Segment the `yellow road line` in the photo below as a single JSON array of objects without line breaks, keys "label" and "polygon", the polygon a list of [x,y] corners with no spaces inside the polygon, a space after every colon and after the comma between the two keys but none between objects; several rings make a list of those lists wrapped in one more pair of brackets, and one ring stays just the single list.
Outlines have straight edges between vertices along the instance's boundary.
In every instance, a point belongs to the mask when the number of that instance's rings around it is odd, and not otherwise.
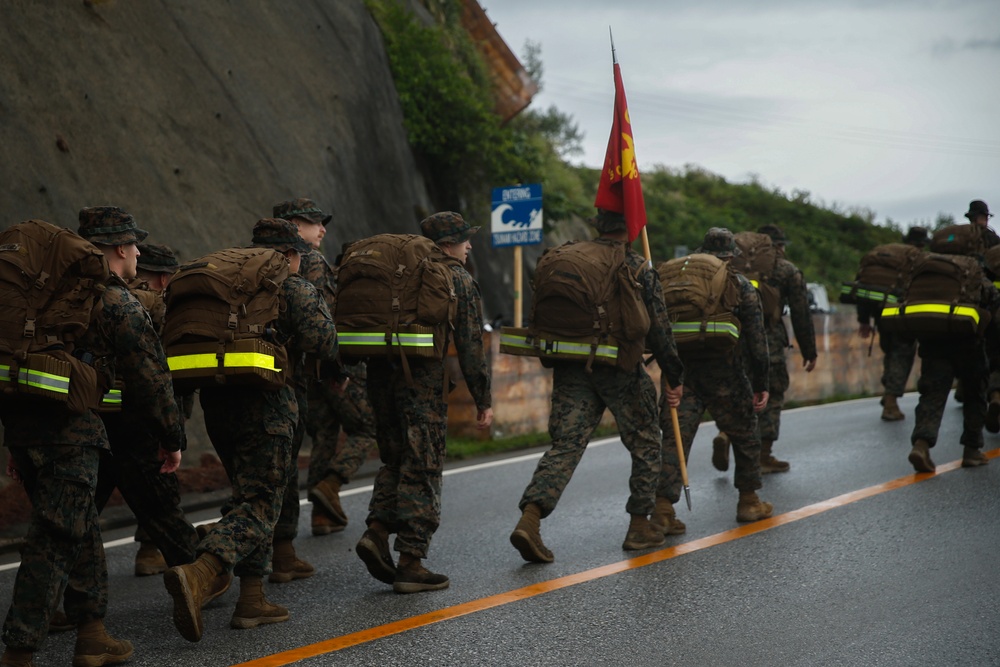
[{"label": "yellow road line", "polygon": [[[806,518],[874,496],[932,478],[938,475],[958,469],[962,462],[955,461],[938,466],[936,473],[915,473],[881,484],[851,492],[767,519],[743,525],[733,529],[626,560],[457,605],[356,632],[239,664],[232,667],[279,667],[422,627],[508,604],[565,588],[660,562],[732,541]],[[1000,456],[999,448],[984,453],[989,458]]]}]

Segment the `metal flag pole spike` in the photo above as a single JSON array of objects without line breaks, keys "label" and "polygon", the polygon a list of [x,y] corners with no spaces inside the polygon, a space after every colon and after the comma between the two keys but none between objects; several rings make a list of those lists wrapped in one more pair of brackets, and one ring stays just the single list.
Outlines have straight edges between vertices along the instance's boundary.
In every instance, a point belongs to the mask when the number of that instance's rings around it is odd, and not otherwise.
[{"label": "metal flag pole spike", "polygon": [[613,64],[617,64],[617,60],[615,48],[613,39],[613,35],[611,26],[609,24],[609,34],[611,45],[612,54],[613,60]]},{"label": "metal flag pole spike", "polygon": [[670,406],[671,417],[673,429],[678,455],[682,478],[683,489],[687,506],[689,511],[692,509],[689,484],[683,445],[681,437],[677,412],[676,408]]}]

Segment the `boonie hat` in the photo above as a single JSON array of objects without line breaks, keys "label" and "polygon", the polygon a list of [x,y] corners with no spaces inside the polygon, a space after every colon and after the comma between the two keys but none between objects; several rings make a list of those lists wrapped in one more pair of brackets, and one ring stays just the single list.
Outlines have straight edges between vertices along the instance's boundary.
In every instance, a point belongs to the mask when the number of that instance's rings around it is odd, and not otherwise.
[{"label": "boonie hat", "polygon": [[979,216],[986,216],[988,219],[994,216],[989,211],[987,204],[981,200],[972,200],[969,205],[969,210],[963,215],[971,221],[972,220]]},{"label": "boonie hat", "polygon": [[922,247],[928,244],[930,240],[928,230],[923,227],[911,227],[903,238],[903,242],[907,244],[913,245],[918,247]]},{"label": "boonie hat", "polygon": [[740,254],[740,250],[736,245],[734,236],[731,231],[725,228],[712,227],[708,230],[700,247],[695,250],[696,253],[703,253],[710,254],[722,259],[732,257]]},{"label": "boonie hat", "polygon": [[420,224],[423,235],[437,243],[459,243],[468,239],[479,230],[480,226],[470,226],[459,213],[450,211],[436,213],[424,219]]},{"label": "boonie hat", "polygon": [[305,254],[311,251],[311,247],[298,233],[298,229],[295,224],[287,220],[275,218],[265,218],[258,221],[253,229],[252,247],[260,247],[271,248],[283,252],[290,250],[295,250],[300,254]]},{"label": "boonie hat", "polygon": [[624,231],[627,229],[626,221],[624,215],[620,213],[599,208],[596,217],[592,219],[592,223],[599,233],[610,233]]},{"label": "boonie hat", "polygon": [[151,272],[162,273],[174,273],[177,269],[179,265],[173,250],[167,246],[159,244],[152,244],[142,243],[137,246],[140,254],[137,263],[137,268]]},{"label": "boonie hat", "polygon": [[306,198],[297,198],[299,199],[287,200],[273,206],[273,217],[288,220],[297,217],[303,218],[313,223],[326,226],[332,218],[332,215],[326,214],[317,206],[313,200]]},{"label": "boonie hat", "polygon": [[79,235],[94,244],[113,246],[129,245],[138,243],[145,239],[148,233],[138,228],[132,215],[117,207],[107,206],[82,208],[79,213]]},{"label": "boonie hat", "polygon": [[784,232],[779,226],[772,224],[767,224],[758,228],[757,232],[765,234],[771,237],[773,244],[788,245],[789,243]]}]

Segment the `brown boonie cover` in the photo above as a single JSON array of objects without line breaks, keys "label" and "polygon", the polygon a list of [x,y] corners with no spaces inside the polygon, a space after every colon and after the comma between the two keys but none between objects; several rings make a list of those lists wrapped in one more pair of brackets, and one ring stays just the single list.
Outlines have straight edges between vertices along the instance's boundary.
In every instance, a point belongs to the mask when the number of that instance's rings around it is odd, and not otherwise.
[{"label": "brown boonie cover", "polygon": [[[88,329],[100,305],[101,296],[111,275],[103,253],[92,244],[70,230],[39,220],[28,220],[0,232],[0,365],[5,366],[6,381],[1,382],[3,396],[28,395],[55,398],[77,412],[98,407],[107,387],[100,386],[99,375],[92,366],[73,356],[74,344]],[[37,391],[24,383],[11,380],[26,368],[69,378],[69,391],[60,396],[50,390]],[[46,363],[47,369],[39,368],[37,363]]]},{"label": "brown boonie cover", "polygon": [[752,281],[759,294],[765,323],[773,323],[781,318],[782,308],[780,292],[766,281],[773,275],[778,256],[770,236],[763,233],[746,231],[735,234],[734,239],[740,251],[732,260],[732,267]]}]

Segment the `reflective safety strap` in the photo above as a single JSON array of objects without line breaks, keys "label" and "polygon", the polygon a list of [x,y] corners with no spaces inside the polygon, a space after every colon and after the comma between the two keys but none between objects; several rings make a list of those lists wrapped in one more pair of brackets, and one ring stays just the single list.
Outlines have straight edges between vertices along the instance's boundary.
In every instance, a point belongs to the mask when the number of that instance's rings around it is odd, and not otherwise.
[{"label": "reflective safety strap", "polygon": [[935,314],[952,315],[970,318],[978,325],[980,318],[978,310],[974,307],[962,306],[953,306],[949,304],[914,304],[900,307],[887,308],[883,310],[882,317],[895,317],[904,316],[910,314]]},{"label": "reflective safety strap", "polygon": [[[277,372],[281,371],[275,367],[275,360],[273,356],[255,352],[233,352],[224,354],[223,367],[228,368],[257,368]],[[216,355],[211,353],[171,356],[167,358],[169,368],[171,372],[188,370],[209,369],[218,369],[218,360]]]},{"label": "reflective safety strap", "polygon": [[[21,368],[18,373],[17,384],[21,384],[43,390],[61,394],[69,394],[70,378],[66,377],[25,368]],[[0,381],[6,382],[10,382],[10,367],[5,365],[0,365]]]},{"label": "reflective safety strap", "polygon": [[[574,355],[589,356],[591,352],[591,344],[556,340],[548,341],[540,338],[539,342],[542,350],[546,353],[557,353]],[[618,349],[616,346],[606,345],[598,345],[595,352],[595,357],[598,357],[612,360],[617,359]]]},{"label": "reflective safety strap", "polygon": [[754,288],[759,290],[759,281],[750,279],[749,281]]},{"label": "reflective safety strap", "polygon": [[[384,347],[386,343],[386,333],[381,331],[373,332],[338,332],[338,342],[339,346],[356,347]],[[391,346],[395,347],[428,348],[434,348],[434,332],[416,333],[405,333],[392,334]]]},{"label": "reflective safety strap", "polygon": [[[735,338],[739,338],[739,329],[735,324],[726,322],[707,322],[704,332],[710,334],[729,334]],[[680,333],[702,333],[702,326],[701,322],[685,322],[679,321],[671,324],[671,328],[675,334]]]},{"label": "reflective safety strap", "polygon": [[501,332],[500,344],[504,346],[527,349],[534,349],[534,344],[529,342],[527,336],[510,334]]},{"label": "reflective safety strap", "polygon": [[120,389],[113,389],[103,395],[101,402],[101,406],[120,406],[122,402],[122,393]]},{"label": "reflective safety strap", "polygon": [[881,292],[874,290],[870,290],[859,288],[856,289],[850,286],[845,286],[841,289],[842,294],[848,295],[853,293],[855,297],[871,301],[883,302],[889,304],[894,304],[898,303],[898,297],[894,295]]}]

